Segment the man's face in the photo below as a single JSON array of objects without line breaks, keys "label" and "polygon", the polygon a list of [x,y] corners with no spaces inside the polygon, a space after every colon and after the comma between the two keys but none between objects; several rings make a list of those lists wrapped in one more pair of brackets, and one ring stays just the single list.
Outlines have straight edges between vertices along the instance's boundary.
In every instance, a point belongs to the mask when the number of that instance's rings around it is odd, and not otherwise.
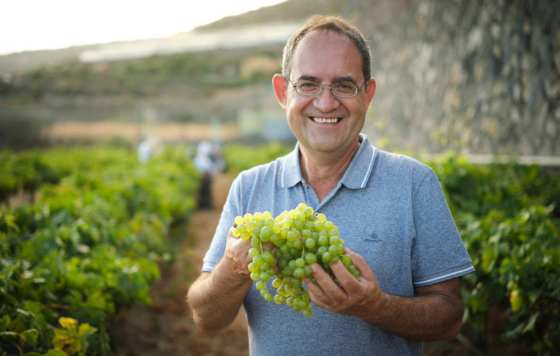
[{"label": "man's face", "polygon": [[350,80],[361,88],[355,97],[341,99],[335,97],[326,86],[320,96],[310,97],[299,95],[291,85],[287,83],[284,100],[277,94],[279,100],[286,110],[288,123],[303,149],[309,152],[341,154],[357,147],[359,134],[364,124],[367,109],[375,91],[375,83],[372,79],[368,85],[368,89],[364,90],[364,82],[361,56],[352,41],[343,35],[330,31],[313,31],[305,36],[298,45],[293,57],[290,80],[293,84],[303,79],[310,80],[327,85]]}]

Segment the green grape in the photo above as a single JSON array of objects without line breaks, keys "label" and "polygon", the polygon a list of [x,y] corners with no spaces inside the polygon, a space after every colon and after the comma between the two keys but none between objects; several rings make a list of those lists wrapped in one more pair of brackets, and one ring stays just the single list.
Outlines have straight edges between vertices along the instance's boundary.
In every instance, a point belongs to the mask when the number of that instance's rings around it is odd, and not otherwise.
[{"label": "green grape", "polygon": [[340,256],[344,253],[344,249],[342,246],[338,245],[330,245],[328,249],[329,253],[334,256]]},{"label": "green grape", "polygon": [[316,247],[316,243],[314,239],[310,237],[306,239],[305,240],[305,245],[306,249],[311,250],[312,250]]},{"label": "green grape", "polygon": [[270,240],[274,245],[278,247],[282,245],[283,243],[281,236],[282,235],[276,234],[278,233],[273,233],[271,236]]},{"label": "green grape", "polygon": [[347,267],[351,265],[352,265],[352,261],[350,257],[347,255],[343,255],[342,257],[341,255],[341,260],[343,264]]},{"label": "green grape", "polygon": [[272,230],[270,226],[266,226],[266,225],[262,227],[260,231],[260,237],[261,241],[269,241],[272,234]]},{"label": "green grape", "polygon": [[282,279],[280,278],[275,278],[272,283],[272,286],[277,289],[282,285]]},{"label": "green grape", "polygon": [[290,229],[287,233],[287,238],[288,242],[290,242],[298,240],[300,236],[299,235],[298,231],[294,229]]},{"label": "green grape", "polygon": [[321,260],[323,263],[329,265],[332,259],[332,258],[331,254],[327,251],[328,252],[324,252],[321,256]]},{"label": "green grape", "polygon": [[306,253],[305,256],[305,262],[309,265],[313,264],[317,262],[317,256],[313,253]]},{"label": "green grape", "polygon": [[[271,212],[259,212],[236,217],[231,233],[233,237],[251,241],[251,247],[249,253],[251,260],[248,266],[248,270],[257,290],[265,300],[278,304],[284,304],[308,317],[312,315],[311,301],[304,285],[304,278],[313,279],[311,265],[319,263],[323,269],[333,277],[330,265],[335,262],[340,260],[352,275],[359,277],[360,273],[344,250],[344,241],[340,236],[339,228],[323,214],[315,214],[312,208],[301,202],[295,209],[285,211],[273,218]],[[268,284],[274,291],[274,295],[269,291]]]},{"label": "green grape", "polygon": [[325,235],[320,233],[318,241],[319,246],[324,247],[329,245],[329,238]]},{"label": "green grape", "polygon": [[269,272],[265,270],[266,271],[261,272],[259,276],[259,280],[266,281],[270,280],[272,278],[272,274]]},{"label": "green grape", "polygon": [[279,294],[276,294],[273,299],[276,304],[285,304],[285,297]]},{"label": "green grape", "polygon": [[293,275],[294,277],[300,279],[304,277],[305,273],[305,272],[304,268],[300,267],[298,267],[294,270]]},{"label": "green grape", "polygon": [[350,273],[355,277],[359,277],[360,275],[360,273],[358,269],[353,265],[347,267]]}]

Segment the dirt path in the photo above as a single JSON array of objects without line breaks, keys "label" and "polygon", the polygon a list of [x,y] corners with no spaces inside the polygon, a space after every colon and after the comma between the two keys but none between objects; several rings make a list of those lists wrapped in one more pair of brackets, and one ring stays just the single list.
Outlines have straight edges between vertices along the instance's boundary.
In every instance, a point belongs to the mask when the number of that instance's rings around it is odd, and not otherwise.
[{"label": "dirt path", "polygon": [[226,198],[231,180],[228,176],[219,176],[214,183],[214,210],[194,211],[187,230],[174,232],[178,235],[185,233],[187,237],[177,244],[177,255],[173,265],[163,270],[161,279],[152,289],[153,304],[149,306],[135,306],[120,314],[117,318],[111,332],[114,343],[113,349],[116,356],[146,355],[151,356],[171,355],[239,356],[248,354],[248,345],[246,323],[244,315],[240,313],[234,324],[216,337],[207,337],[199,334],[195,329],[185,298],[189,286],[198,275],[203,256],[209,244],[220,215],[220,210]]}]

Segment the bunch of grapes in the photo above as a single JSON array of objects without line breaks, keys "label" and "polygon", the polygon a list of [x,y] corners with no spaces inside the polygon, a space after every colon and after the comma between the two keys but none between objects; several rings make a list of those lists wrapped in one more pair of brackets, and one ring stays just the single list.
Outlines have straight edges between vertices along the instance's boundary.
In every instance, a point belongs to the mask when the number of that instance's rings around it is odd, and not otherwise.
[{"label": "bunch of grapes", "polygon": [[[324,270],[331,274],[330,265],[340,260],[355,277],[360,275],[358,269],[354,266],[350,257],[345,253],[344,242],[336,225],[327,219],[323,213],[315,214],[312,208],[301,202],[295,209],[283,212],[275,218],[268,212],[260,212],[236,217],[232,235],[237,238],[251,241],[251,247],[249,251],[251,262],[248,267],[250,274],[250,278],[256,283],[256,288],[267,301],[279,304],[285,304],[307,316],[312,316],[312,311],[309,296],[303,284],[304,277],[313,280],[310,266],[315,263],[320,264]],[[267,287],[268,281],[272,281],[272,286],[275,290],[274,296]]]}]

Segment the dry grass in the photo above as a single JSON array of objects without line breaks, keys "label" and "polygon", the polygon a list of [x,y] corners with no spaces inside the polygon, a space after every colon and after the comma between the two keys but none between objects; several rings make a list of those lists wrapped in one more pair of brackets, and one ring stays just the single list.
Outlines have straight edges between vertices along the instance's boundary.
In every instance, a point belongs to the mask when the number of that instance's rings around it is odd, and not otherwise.
[{"label": "dry grass", "polygon": [[103,121],[97,122],[66,122],[56,123],[50,126],[43,131],[43,136],[52,141],[69,141],[73,140],[96,141],[108,140],[118,138],[134,142],[140,141],[146,135],[156,137],[162,141],[199,141],[205,139],[212,139],[219,138],[223,140],[231,140],[239,137],[239,127],[235,124],[224,124],[218,127],[207,124],[187,123],[164,123],[158,124],[122,123]]}]

